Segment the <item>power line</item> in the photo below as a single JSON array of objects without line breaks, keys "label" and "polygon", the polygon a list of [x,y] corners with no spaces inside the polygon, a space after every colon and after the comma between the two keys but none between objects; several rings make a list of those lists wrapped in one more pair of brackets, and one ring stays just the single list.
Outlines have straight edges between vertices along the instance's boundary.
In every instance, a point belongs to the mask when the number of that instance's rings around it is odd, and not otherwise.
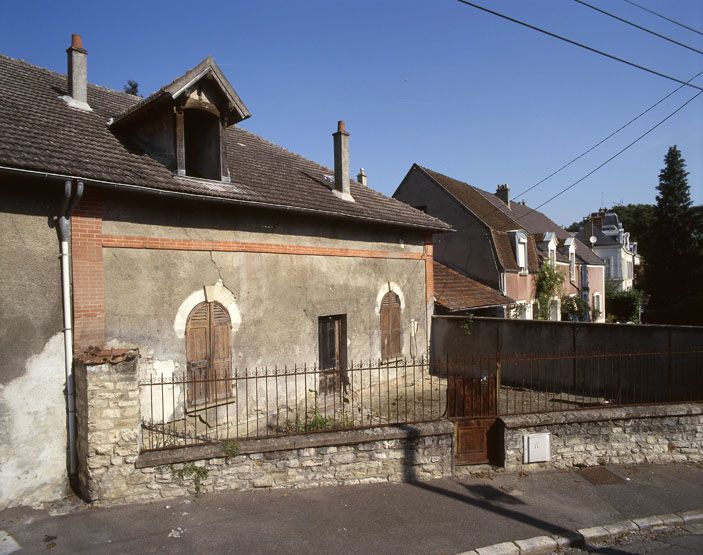
[{"label": "power line", "polygon": [[465,0],[457,0],[458,2],[520,25],[539,32],[551,37],[579,47],[608,58],[617,61],[644,71],[693,88],[703,92],[703,87],[692,84],[677,78],[624,59],[595,48],[576,41],[522,21]]},{"label": "power line", "polygon": [[670,22],[683,28],[696,33],[703,36],[703,32],[694,28],[688,26],[664,15],[656,12],[652,10],[638,4],[630,0],[623,0],[626,2],[640,9]]},{"label": "power line", "polygon": [[577,185],[589,177],[616,158],[633,146],[642,139],[648,135],[680,111],[703,93],[702,91],[696,94],[645,132],[639,136],[633,141],[621,149],[619,151],[582,177],[560,191],[536,207],[531,209],[520,217],[516,218],[516,221],[522,219],[531,213],[546,205]]},{"label": "power line", "polygon": [[[516,195],[514,198],[519,198],[523,196],[568,167],[591,152],[614,136],[645,115],[686,86],[687,85],[680,85],[663,97],[633,118],[574,158],[569,161],[556,170],[533,185]],[[688,84],[703,74],[703,70],[689,79]]]},{"label": "power line", "polygon": [[676,40],[639,25],[616,15],[586,2],[582,0],[573,0],[576,2],[584,6],[610,17],[631,26],[646,32],[657,37],[670,42],[697,53],[703,54],[703,51],[680,42]]}]

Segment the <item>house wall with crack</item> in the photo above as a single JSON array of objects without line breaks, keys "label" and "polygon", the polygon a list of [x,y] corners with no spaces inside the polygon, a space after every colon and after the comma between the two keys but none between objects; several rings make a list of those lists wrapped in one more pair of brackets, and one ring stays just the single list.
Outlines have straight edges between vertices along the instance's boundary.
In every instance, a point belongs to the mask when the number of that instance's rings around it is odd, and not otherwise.
[{"label": "house wall with crack", "polygon": [[0,284],[0,445],[0,509],[22,505],[33,505],[60,497],[67,491],[66,466],[66,409],[64,393],[65,383],[59,244],[52,220],[60,205],[62,188],[40,188],[28,180],[16,179],[3,184],[0,196],[0,258],[3,270]]}]

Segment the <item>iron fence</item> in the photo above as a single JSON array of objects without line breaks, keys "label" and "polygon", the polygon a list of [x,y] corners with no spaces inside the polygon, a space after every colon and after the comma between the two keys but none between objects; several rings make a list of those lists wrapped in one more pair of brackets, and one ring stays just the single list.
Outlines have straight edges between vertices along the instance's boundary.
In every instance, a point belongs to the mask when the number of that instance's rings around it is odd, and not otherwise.
[{"label": "iron fence", "polygon": [[151,375],[139,382],[142,423],[142,448],[147,450],[250,438],[260,438],[335,430],[345,430],[464,417],[475,418],[614,406],[703,401],[703,348],[649,352],[595,352],[574,354],[538,353],[456,358],[446,356],[439,360],[418,359],[354,364],[339,370],[322,370],[315,365],[233,370],[231,376],[197,379],[187,374]]}]

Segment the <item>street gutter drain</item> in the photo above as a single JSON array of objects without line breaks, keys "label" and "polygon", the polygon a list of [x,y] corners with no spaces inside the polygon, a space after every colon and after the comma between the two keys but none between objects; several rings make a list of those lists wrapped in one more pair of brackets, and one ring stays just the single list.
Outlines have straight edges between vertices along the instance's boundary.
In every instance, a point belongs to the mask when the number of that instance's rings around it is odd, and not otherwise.
[{"label": "street gutter drain", "polygon": [[621,477],[612,472],[603,466],[597,466],[595,467],[589,467],[577,470],[577,473],[593,485],[613,485],[626,483],[626,481]]}]

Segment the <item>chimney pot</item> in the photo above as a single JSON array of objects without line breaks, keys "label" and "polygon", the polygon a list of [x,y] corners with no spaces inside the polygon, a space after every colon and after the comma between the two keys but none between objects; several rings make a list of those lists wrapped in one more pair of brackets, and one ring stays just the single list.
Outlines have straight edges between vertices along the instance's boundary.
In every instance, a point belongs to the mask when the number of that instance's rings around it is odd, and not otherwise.
[{"label": "chimney pot", "polygon": [[72,34],[71,43],[71,48],[79,49],[83,49],[83,47],[81,35],[76,34]]},{"label": "chimney pot", "polygon": [[334,194],[345,200],[354,201],[350,193],[349,170],[349,135],[346,131],[344,121],[340,120],[338,124],[337,132],[333,133],[334,157]]}]

